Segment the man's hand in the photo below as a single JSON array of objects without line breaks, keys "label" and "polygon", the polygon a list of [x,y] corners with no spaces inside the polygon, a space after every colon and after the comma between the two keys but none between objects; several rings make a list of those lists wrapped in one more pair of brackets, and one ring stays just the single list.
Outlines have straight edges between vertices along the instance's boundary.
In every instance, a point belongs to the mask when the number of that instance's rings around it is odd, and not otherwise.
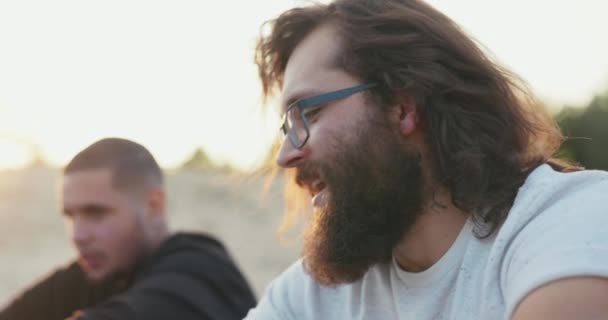
[{"label": "man's hand", "polygon": [[77,311],[76,311],[69,317],[64,320],[82,320],[84,316],[84,312],[80,310],[79,310]]}]

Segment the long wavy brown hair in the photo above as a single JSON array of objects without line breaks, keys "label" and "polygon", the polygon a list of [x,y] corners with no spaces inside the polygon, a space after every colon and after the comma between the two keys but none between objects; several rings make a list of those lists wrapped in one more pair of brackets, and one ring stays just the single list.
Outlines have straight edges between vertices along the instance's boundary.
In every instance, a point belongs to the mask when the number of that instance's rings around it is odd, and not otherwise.
[{"label": "long wavy brown hair", "polygon": [[[531,94],[522,80],[490,59],[471,38],[455,22],[423,1],[415,0],[337,0],[328,5],[318,4],[289,10],[267,23],[271,32],[262,34],[257,44],[255,56],[265,99],[281,88],[286,64],[295,47],[313,30],[323,24],[330,23],[337,28],[343,50],[336,61],[337,66],[365,82],[373,82],[381,84],[370,92],[377,107],[393,106],[403,95],[412,98],[418,107],[427,141],[432,154],[431,165],[434,177],[451,191],[453,204],[472,215],[477,224],[477,235],[483,237],[491,235],[505,219],[517,193],[530,171],[542,163],[549,163],[563,170],[573,169],[569,165],[551,158],[562,141],[561,133],[550,116]],[[288,208],[295,209],[295,205],[288,200]]]}]

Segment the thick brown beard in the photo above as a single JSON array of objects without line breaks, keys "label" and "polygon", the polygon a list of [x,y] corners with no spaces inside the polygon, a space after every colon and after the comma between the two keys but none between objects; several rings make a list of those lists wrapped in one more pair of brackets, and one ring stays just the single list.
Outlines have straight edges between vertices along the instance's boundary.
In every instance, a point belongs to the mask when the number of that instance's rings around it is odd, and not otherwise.
[{"label": "thick brown beard", "polygon": [[335,158],[301,168],[301,176],[307,175],[306,171],[314,168],[319,171],[329,193],[326,207],[316,210],[310,225],[305,234],[303,254],[306,269],[317,281],[329,285],[358,281],[372,265],[389,262],[394,249],[405,233],[416,222],[422,203],[421,193],[422,175],[419,154],[407,150],[396,134],[370,121],[366,127],[361,129],[349,140],[338,141],[334,147]]}]

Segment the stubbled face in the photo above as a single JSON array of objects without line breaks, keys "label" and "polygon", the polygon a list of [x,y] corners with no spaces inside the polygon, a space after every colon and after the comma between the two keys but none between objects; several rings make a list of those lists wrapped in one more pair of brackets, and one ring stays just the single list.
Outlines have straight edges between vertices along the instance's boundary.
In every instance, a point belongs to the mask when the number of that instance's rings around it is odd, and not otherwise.
[{"label": "stubbled face", "polygon": [[[371,105],[361,92],[347,98],[333,102],[315,112],[310,127],[310,137],[303,149],[294,149],[286,138],[280,148],[277,161],[279,165],[296,171],[296,183],[310,193],[314,211],[306,236],[304,246],[304,256],[307,269],[318,281],[330,284],[356,281],[374,264],[388,261],[402,236],[416,220],[422,203],[420,192],[422,180],[421,169],[418,155],[404,144],[398,130],[390,126],[385,113],[380,110],[379,106]],[[331,67],[334,58],[340,50],[337,38],[331,26],[323,26],[314,31],[300,43],[290,58],[286,68],[282,98],[284,106],[293,100],[359,84],[358,80],[341,70]]]},{"label": "stubbled face", "polygon": [[64,176],[62,188],[62,199],[63,212],[67,221],[67,228],[78,254],[78,262],[90,280],[96,282],[131,272],[145,251],[144,223],[145,207],[142,197],[130,192],[121,192],[112,185],[112,172],[108,169],[92,169],[74,172]]}]

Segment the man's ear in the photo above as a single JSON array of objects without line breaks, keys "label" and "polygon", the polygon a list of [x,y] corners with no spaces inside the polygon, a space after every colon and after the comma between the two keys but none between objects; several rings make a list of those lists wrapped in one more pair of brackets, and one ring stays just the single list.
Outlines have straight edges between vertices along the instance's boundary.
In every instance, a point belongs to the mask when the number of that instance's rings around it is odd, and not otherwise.
[{"label": "man's ear", "polygon": [[397,106],[398,110],[399,118],[399,128],[402,135],[408,136],[415,132],[419,127],[419,121],[418,110],[413,98],[404,94],[403,96],[399,98]]},{"label": "man's ear", "polygon": [[166,193],[162,188],[158,187],[153,187],[155,188],[151,188],[147,191],[146,198],[146,202],[150,213],[154,215],[164,215],[166,208]]}]

